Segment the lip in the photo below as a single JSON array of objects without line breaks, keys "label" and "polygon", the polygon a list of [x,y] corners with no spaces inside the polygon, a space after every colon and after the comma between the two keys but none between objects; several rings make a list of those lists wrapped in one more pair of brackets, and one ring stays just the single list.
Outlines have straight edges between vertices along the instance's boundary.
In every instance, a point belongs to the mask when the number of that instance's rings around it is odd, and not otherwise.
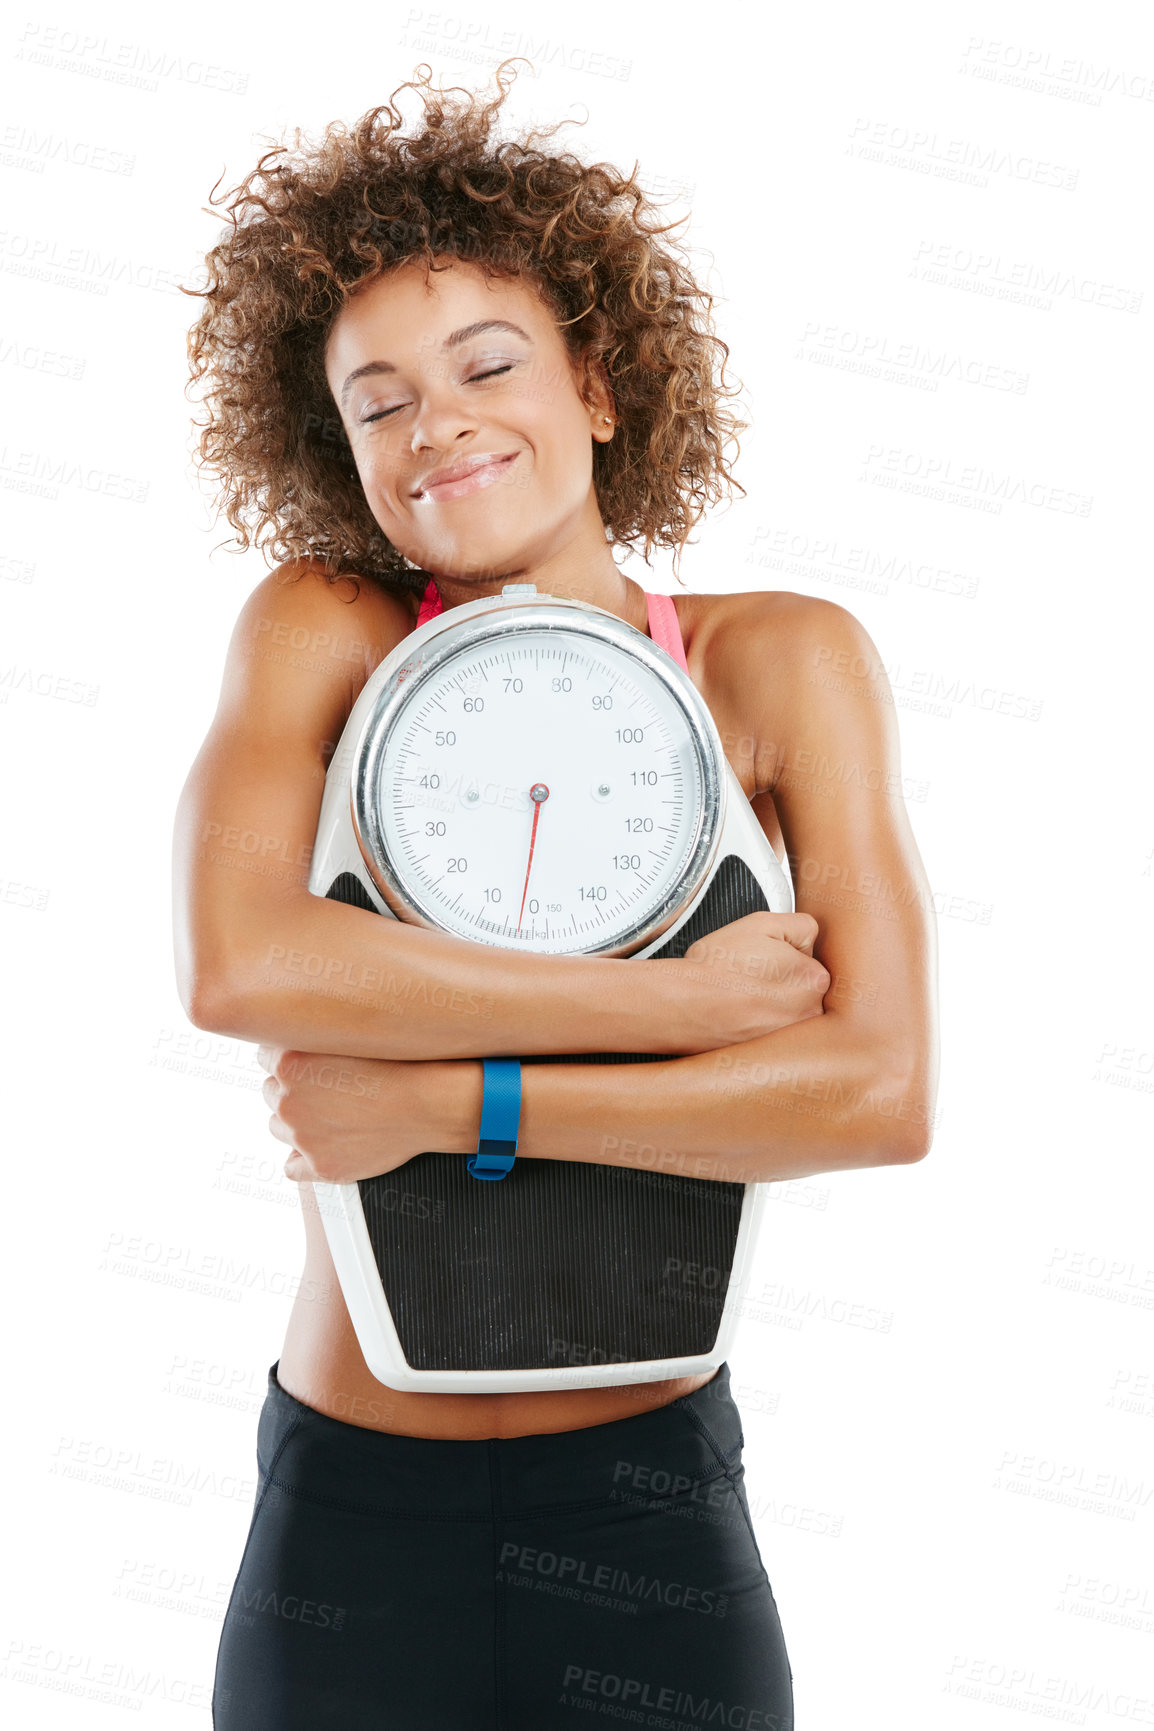
[{"label": "lip", "polygon": [[489,486],[499,479],[520,453],[516,451],[507,453],[486,453],[433,472],[411,495],[418,500],[430,498],[437,502],[461,497]]}]

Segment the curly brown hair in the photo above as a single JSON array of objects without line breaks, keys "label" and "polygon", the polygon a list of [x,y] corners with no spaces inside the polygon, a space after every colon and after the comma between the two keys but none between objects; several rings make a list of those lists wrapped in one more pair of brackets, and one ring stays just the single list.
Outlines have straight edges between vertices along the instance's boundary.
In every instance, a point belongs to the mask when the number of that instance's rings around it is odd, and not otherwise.
[{"label": "curly brown hair", "polygon": [[[389,542],[370,512],[324,370],[325,343],[336,316],[358,287],[403,263],[446,256],[478,262],[489,277],[525,276],[553,310],[580,378],[590,366],[603,368],[615,401],[619,437],[594,447],[594,487],[608,541],[623,544],[674,548],[674,566],[705,506],[738,484],[725,463],[725,450],[747,426],[726,405],[738,392],[724,383],[728,346],[712,332],[712,296],[694,280],[683,247],[635,179],[602,162],[588,167],[573,155],[539,148],[566,120],[511,141],[493,142],[494,122],[515,75],[506,60],[495,73],[499,94],[486,101],[470,91],[434,89],[427,64],[351,127],[333,121],[312,149],[276,144],[233,191],[220,196],[232,228],[206,255],[208,287],[181,291],[203,297],[204,307],[187,340],[192,384],[207,379],[196,462],[216,477],[237,552],[259,544],[280,561],[320,560],[330,582],[344,575],[370,575],[392,592],[415,588],[423,575]],[[405,136],[395,98],[411,88],[424,102],[423,126]]]}]

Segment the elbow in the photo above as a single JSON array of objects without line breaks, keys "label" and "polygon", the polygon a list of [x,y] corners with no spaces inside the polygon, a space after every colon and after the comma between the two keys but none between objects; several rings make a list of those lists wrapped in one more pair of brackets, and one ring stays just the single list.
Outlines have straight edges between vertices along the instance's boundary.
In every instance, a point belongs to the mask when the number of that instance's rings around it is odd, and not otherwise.
[{"label": "elbow", "polygon": [[207,922],[193,920],[182,900],[177,900],[174,909],[172,953],[177,994],[185,1015],[193,1026],[203,1031],[225,1034],[228,1030],[224,1024],[231,1022],[235,997],[233,976],[236,971],[235,945],[221,940]]},{"label": "elbow", "polygon": [[934,1095],[924,1071],[914,1070],[895,1077],[891,1075],[877,1092],[878,1108],[887,1119],[886,1133],[880,1140],[882,1149],[879,1164],[908,1164],[922,1160],[929,1152],[933,1137]]},{"label": "elbow", "polygon": [[889,1163],[911,1164],[921,1160],[928,1154],[932,1141],[932,1132],[927,1128],[922,1134],[908,1133],[889,1155]]},{"label": "elbow", "polygon": [[224,982],[207,970],[194,969],[178,973],[178,995],[186,1016],[193,1026],[201,1030],[244,1039],[237,1029],[237,1013],[235,1001]]},{"label": "elbow", "polygon": [[243,1038],[236,1030],[234,1017],[221,998],[197,995],[186,1006],[185,1013],[192,1025],[198,1029],[215,1033],[228,1037]]},{"label": "elbow", "polygon": [[[933,1135],[937,1078],[936,1048],[920,1040],[907,1040],[900,1031],[873,1023],[867,1028],[851,1027],[836,1049],[836,1080],[831,1080],[827,1098],[839,1107],[838,1151],[850,1165],[865,1167],[914,1163],[928,1154]],[[835,1016],[832,1020],[844,1027],[843,1018]]]},{"label": "elbow", "polygon": [[174,958],[177,992],[186,1017],[196,1029],[244,1041],[265,1037],[247,1031],[252,1024],[259,1025],[262,1019],[259,1002],[263,973],[254,963],[251,945],[209,930],[194,931],[188,925],[177,927],[174,939]]},{"label": "elbow", "polygon": [[182,998],[186,1016],[192,1026],[200,1030],[224,1035],[228,1031],[226,1025],[230,1019],[220,999],[203,994],[197,994],[186,999]]}]

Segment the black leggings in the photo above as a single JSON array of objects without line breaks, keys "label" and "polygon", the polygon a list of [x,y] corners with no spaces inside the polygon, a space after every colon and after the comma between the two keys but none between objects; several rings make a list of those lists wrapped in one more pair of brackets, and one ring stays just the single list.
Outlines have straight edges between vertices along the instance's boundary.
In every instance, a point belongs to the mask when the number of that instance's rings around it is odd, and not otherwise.
[{"label": "black leggings", "polygon": [[213,1704],[215,1731],[540,1731],[589,1725],[589,1716],[678,1731],[716,1725],[741,1731],[793,1731],[792,1677],[776,1605],[753,1531],[743,1480],[741,1425],[726,1364],[693,1394],[625,1419],[558,1433],[466,1441],[406,1437],[338,1421],[295,1400],[277,1382],[272,1364],[257,1433],[257,1499],[218,1651]]}]

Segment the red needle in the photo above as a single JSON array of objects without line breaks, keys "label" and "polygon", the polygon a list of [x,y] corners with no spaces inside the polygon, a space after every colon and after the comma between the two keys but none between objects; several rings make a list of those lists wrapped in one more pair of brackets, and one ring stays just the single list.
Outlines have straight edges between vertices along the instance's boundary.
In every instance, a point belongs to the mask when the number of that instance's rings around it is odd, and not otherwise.
[{"label": "red needle", "polygon": [[530,874],[537,827],[543,803],[549,796],[549,789],[545,783],[536,783],[530,790],[530,797],[535,803],[527,869],[521,907],[518,920],[518,931],[521,925]]}]

